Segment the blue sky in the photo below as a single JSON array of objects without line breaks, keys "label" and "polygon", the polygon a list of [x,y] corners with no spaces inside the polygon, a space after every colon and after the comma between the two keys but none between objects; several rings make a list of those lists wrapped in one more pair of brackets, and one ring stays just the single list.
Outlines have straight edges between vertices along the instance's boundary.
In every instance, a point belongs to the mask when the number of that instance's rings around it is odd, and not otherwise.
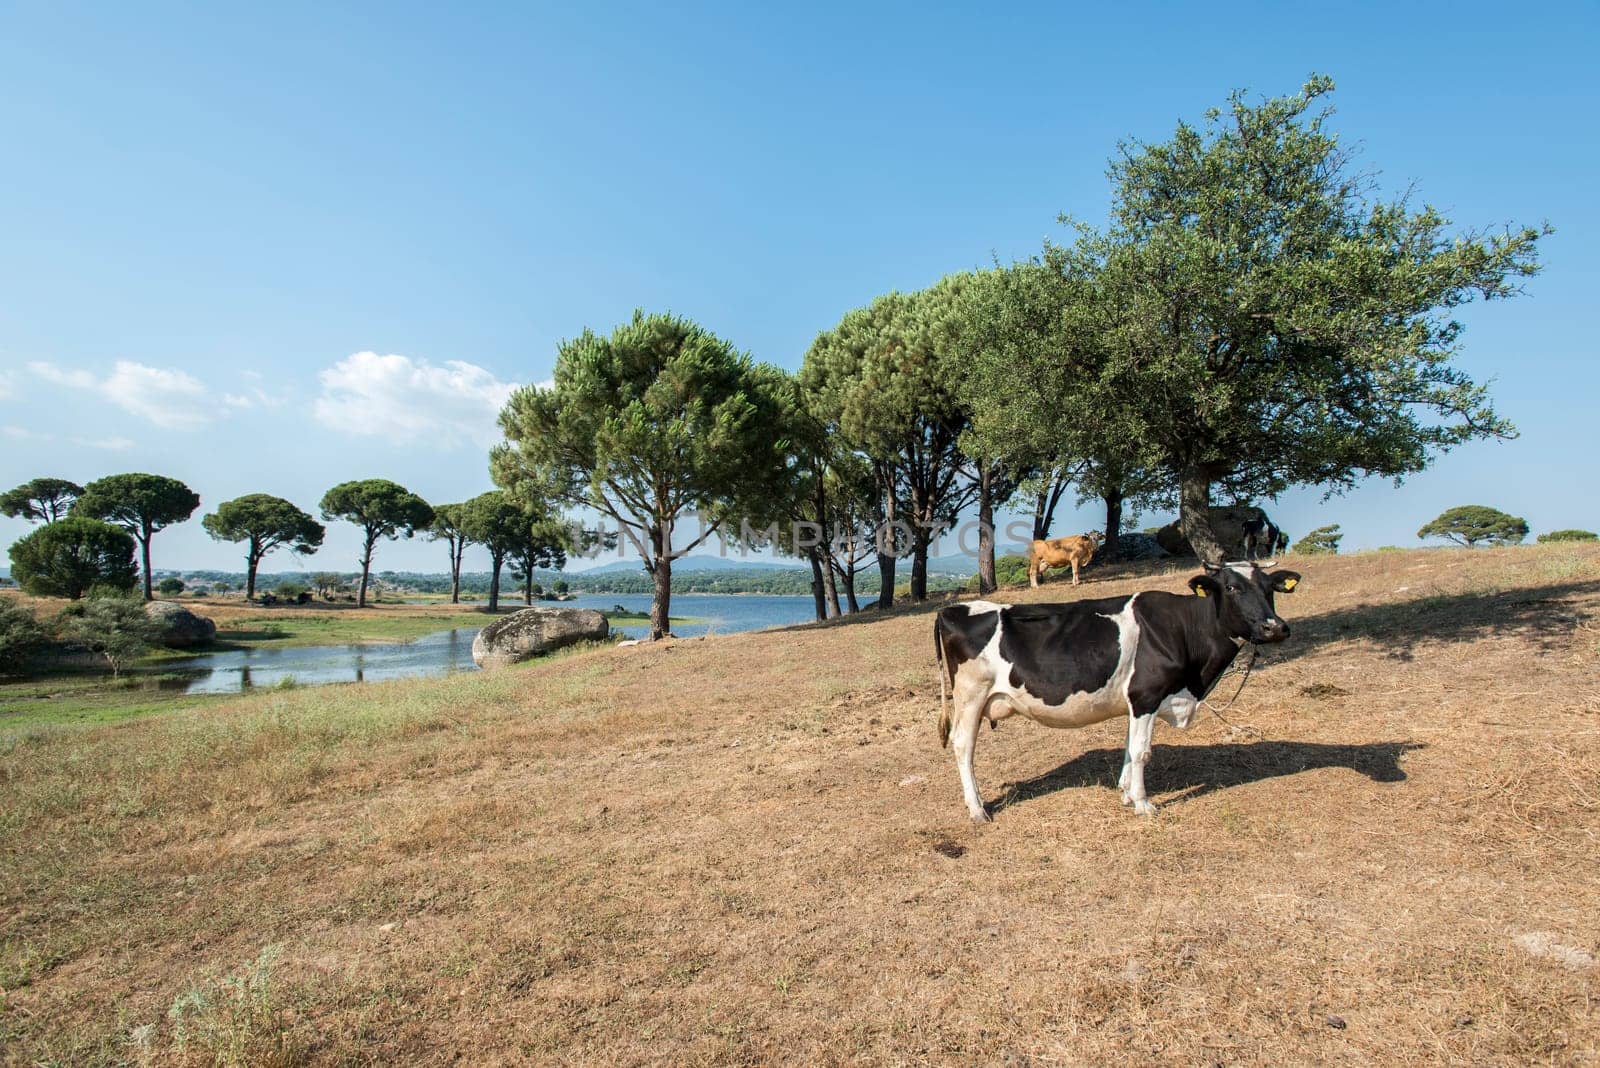
[{"label": "blue sky", "polygon": [[[1535,530],[1600,526],[1600,496],[1589,447],[1600,388],[1590,311],[1597,288],[1600,89],[1591,74],[1600,16],[1595,4],[1298,6],[1016,5],[997,15],[966,5],[726,7],[216,5],[0,3],[0,487],[45,474],[83,480],[141,469],[183,478],[211,505],[248,491],[281,494],[312,511],[325,488],[349,478],[390,477],[439,502],[490,489],[485,460],[498,402],[512,384],[548,379],[559,340],[624,320],[635,306],[688,314],[764,360],[795,368],[814,334],[878,293],[1036,251],[1062,211],[1098,222],[1109,203],[1104,163],[1120,138],[1159,139],[1236,88],[1288,93],[1315,70],[1337,78],[1337,128],[1390,192],[1408,187],[1465,226],[1552,222],[1543,273],[1517,301],[1469,308],[1461,367],[1485,379],[1522,438],[1461,448],[1399,489],[1383,481],[1325,503],[1316,489],[1288,493],[1271,511],[1290,532],[1339,521],[1349,547],[1416,544],[1415,529],[1448,505],[1485,502],[1527,517]],[[157,537],[155,566],[236,567],[239,550],[206,538],[197,518]],[[442,570],[444,549],[422,541],[380,547],[378,568]],[[357,539],[336,525],[310,567],[353,568]],[[1088,508],[1057,522],[1058,534],[1099,525]],[[0,546],[29,529],[0,518]]]}]

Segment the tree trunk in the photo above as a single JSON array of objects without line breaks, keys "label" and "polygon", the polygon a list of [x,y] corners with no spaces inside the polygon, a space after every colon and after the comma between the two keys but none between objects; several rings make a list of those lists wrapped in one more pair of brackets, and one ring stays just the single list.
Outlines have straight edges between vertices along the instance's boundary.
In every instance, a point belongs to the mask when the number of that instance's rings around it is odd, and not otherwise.
[{"label": "tree trunk", "polygon": [[460,572],[463,551],[466,543],[462,542],[452,549],[452,568],[451,575],[452,579],[451,604],[459,604]]},{"label": "tree trunk", "polygon": [[524,568],[525,573],[523,585],[524,602],[525,606],[531,606],[533,602],[532,587],[533,583],[532,572],[532,567],[525,563]]},{"label": "tree trunk", "polygon": [[844,584],[848,607],[851,614],[856,614],[861,611],[855,587],[855,569],[853,566],[844,572]]},{"label": "tree trunk", "polygon": [[503,556],[491,553],[491,579],[488,597],[488,610],[492,613],[497,611],[498,607],[500,588],[500,576],[503,563]]},{"label": "tree trunk", "polygon": [[1210,478],[1203,470],[1191,468],[1181,472],[1179,483],[1180,497],[1180,529],[1201,561],[1212,566],[1221,565],[1223,558],[1223,550],[1210,524],[1209,511]]},{"label": "tree trunk", "polygon": [[144,598],[147,601],[153,600],[153,595],[150,556],[150,533],[147,529],[140,541],[142,555]]},{"label": "tree trunk", "polygon": [[657,558],[653,573],[654,585],[652,602],[650,612],[650,640],[658,640],[670,634],[671,564],[670,556],[662,552]]},{"label": "tree trunk", "polygon": [[842,615],[836,579],[836,570],[831,560],[827,560],[823,569],[824,575],[826,596],[830,613],[835,617]]},{"label": "tree trunk", "polygon": [[254,596],[258,566],[261,554],[253,549],[247,553],[247,583],[246,600],[253,600]]},{"label": "tree trunk", "polygon": [[370,562],[372,554],[372,545],[369,541],[366,547],[361,561],[362,565],[362,572],[358,595],[358,608],[365,608],[369,581]]},{"label": "tree trunk", "polygon": [[887,609],[893,606],[898,541],[895,526],[897,518],[896,503],[893,492],[892,475],[885,484],[885,475],[880,471],[879,490],[881,498],[878,512],[881,517],[881,524],[876,534],[879,549],[878,566],[880,573],[880,592],[877,604],[880,609]]},{"label": "tree trunk", "polygon": [[927,529],[919,524],[913,535],[913,547],[912,570],[910,585],[910,597],[915,604],[927,599],[927,565],[930,539]]},{"label": "tree trunk", "polygon": [[1054,514],[1067,485],[1065,477],[1058,476],[1045,485],[1036,495],[1033,525],[1033,540],[1043,540],[1048,539],[1053,523]]},{"label": "tree trunk", "polygon": [[816,618],[820,621],[827,619],[827,609],[824,590],[823,570],[818,551],[814,547],[806,550],[812,572],[812,580],[811,587],[813,595]]},{"label": "tree trunk", "polygon": [[994,592],[997,588],[992,481],[992,468],[987,463],[980,463],[978,515],[979,529],[978,558],[978,582],[979,592],[985,594]]},{"label": "tree trunk", "polygon": [[1107,561],[1119,559],[1118,545],[1123,511],[1123,496],[1120,490],[1103,495],[1106,511],[1104,531],[1105,557]]}]

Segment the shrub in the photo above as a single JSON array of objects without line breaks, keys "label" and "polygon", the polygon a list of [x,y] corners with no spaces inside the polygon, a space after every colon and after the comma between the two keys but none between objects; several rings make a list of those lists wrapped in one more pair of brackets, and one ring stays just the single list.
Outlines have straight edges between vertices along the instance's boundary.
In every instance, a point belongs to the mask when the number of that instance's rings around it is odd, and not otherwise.
[{"label": "shrub", "polygon": [[1564,542],[1586,542],[1600,540],[1600,535],[1590,531],[1579,529],[1565,529],[1537,535],[1537,542],[1541,543]]},{"label": "shrub", "polygon": [[48,635],[31,609],[8,597],[0,599],[0,674],[13,672],[20,668],[31,655],[47,643]]},{"label": "shrub", "polygon": [[64,636],[83,647],[104,657],[115,676],[119,676],[122,668],[145,653],[161,637],[161,626],[147,616],[140,601],[126,596],[101,596],[92,598],[70,615],[64,611],[61,615],[65,617]]},{"label": "shrub", "polygon": [[118,527],[98,520],[75,516],[69,516],[42,527],[12,544],[10,551],[13,575],[24,589],[37,596],[63,596],[76,601],[92,587],[100,585],[119,590],[133,590],[138,573],[134,563],[135,542],[131,535]]},{"label": "shrub", "polygon": [[1311,530],[1293,545],[1293,552],[1297,554],[1313,555],[1322,554],[1336,554],[1342,537],[1339,524],[1331,524]]},{"label": "shrub", "polygon": [[1449,509],[1418,530],[1418,538],[1440,537],[1467,547],[1473,547],[1480,543],[1495,544],[1514,544],[1522,541],[1528,533],[1528,525],[1525,520],[1488,506],[1468,505]]},{"label": "shrub", "polygon": [[1002,586],[1024,584],[1028,581],[1028,562],[1025,556],[1013,554],[1009,554],[996,558],[996,582]]},{"label": "shrub", "polygon": [[296,600],[302,594],[307,592],[307,588],[302,584],[285,581],[275,587],[273,591],[279,599],[290,601]]},{"label": "shrub", "polygon": [[175,596],[185,591],[186,585],[184,580],[174,577],[169,577],[161,580],[155,588],[165,596]]}]

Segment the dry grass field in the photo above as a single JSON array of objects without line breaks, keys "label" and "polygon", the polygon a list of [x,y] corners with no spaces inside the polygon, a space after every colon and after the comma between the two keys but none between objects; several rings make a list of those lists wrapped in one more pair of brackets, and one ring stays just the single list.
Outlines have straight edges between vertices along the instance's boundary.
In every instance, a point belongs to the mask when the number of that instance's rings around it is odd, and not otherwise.
[{"label": "dry grass field", "polygon": [[[1295,635],[1267,653],[1226,723],[1207,713],[1186,733],[1159,727],[1147,781],[1161,815],[1141,820],[1118,804],[1121,726],[1057,733],[1014,719],[979,740],[978,775],[998,819],[981,829],[967,822],[950,753],[939,748],[929,608],[835,624],[564,655],[526,669],[417,682],[274,692],[109,727],[18,732],[0,749],[0,1057],[13,1064],[875,1063],[896,1064],[1564,1064],[1595,1060],[1600,1039],[1600,550],[1555,546],[1297,559],[1305,584],[1278,602]],[[1005,595],[1046,600],[1180,586],[1189,572],[1160,570]]]}]

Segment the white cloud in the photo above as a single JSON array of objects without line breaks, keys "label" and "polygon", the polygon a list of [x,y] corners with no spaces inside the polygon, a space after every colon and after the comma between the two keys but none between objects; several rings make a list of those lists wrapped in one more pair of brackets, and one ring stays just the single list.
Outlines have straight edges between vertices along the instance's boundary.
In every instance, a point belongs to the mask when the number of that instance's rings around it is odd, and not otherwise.
[{"label": "white cloud", "polygon": [[155,368],[129,361],[118,361],[111,376],[99,385],[100,391],[110,400],[128,411],[162,427],[185,430],[199,429],[213,421],[216,415],[214,403],[210,401],[206,388],[195,378],[182,371]]},{"label": "white cloud", "polygon": [[486,446],[498,441],[497,414],[517,385],[499,380],[484,367],[461,361],[448,361],[442,366],[400,355],[380,355],[371,351],[355,353],[319,373],[322,391],[313,408],[318,420],[332,429],[359,436],[381,436],[400,443],[424,440],[448,446],[467,441]]},{"label": "white cloud", "polygon": [[111,403],[158,426],[181,430],[196,430],[208,425],[218,417],[218,402],[198,379],[181,370],[157,368],[131,361],[116,361],[111,375],[101,380],[86,370],[63,369],[47,362],[31,362],[28,367],[37,377],[61,386],[95,392]]},{"label": "white cloud", "polygon": [[75,437],[70,439],[72,443],[80,446],[111,451],[124,451],[132,447],[136,443],[128,438],[113,436],[102,438],[89,438]]},{"label": "white cloud", "polygon": [[[65,439],[72,444],[89,448],[116,451],[124,451],[134,446],[135,441],[118,435],[99,438],[73,437]],[[13,440],[46,443],[58,440],[54,435],[33,431],[26,428],[13,425],[0,426],[0,436]]]},{"label": "white cloud", "polygon": [[86,371],[61,369],[47,362],[35,361],[28,364],[29,369],[37,376],[55,384],[84,389],[96,388],[97,382],[94,376]]},{"label": "white cloud", "polygon": [[6,371],[0,371],[0,399],[5,399],[14,395],[16,391],[15,381],[15,377],[12,372]]}]

